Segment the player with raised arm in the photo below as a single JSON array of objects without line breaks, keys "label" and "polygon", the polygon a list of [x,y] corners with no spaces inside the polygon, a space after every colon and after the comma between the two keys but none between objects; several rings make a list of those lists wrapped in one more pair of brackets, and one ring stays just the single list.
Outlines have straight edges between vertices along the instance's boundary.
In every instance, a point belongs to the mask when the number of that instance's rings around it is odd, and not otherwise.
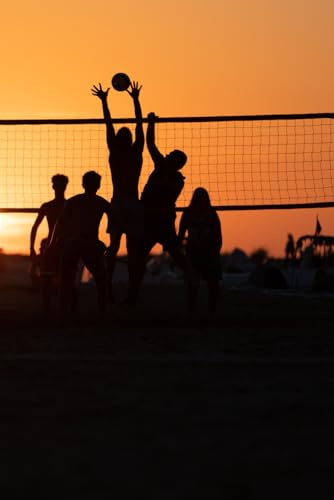
[{"label": "player with raised arm", "polygon": [[[145,232],[141,248],[143,252],[142,255],[145,261],[150,251],[154,245],[158,243],[162,245],[164,251],[167,251],[177,265],[184,271],[186,271],[186,263],[185,258],[180,249],[175,227],[176,211],[176,202],[184,186],[184,182],[185,178],[180,171],[186,163],[187,157],[183,151],[177,150],[173,150],[164,156],[159,150],[155,141],[155,131],[156,115],[153,113],[149,113],[146,141],[149,152],[154,164],[154,168],[148,179],[141,196],[141,200],[144,208],[145,224]],[[144,267],[142,264],[142,274],[139,278],[136,289],[137,294],[144,274]],[[135,301],[137,297],[136,294],[133,299]]]},{"label": "player with raised arm", "polygon": [[142,166],[143,159],[144,137],[141,108],[139,98],[141,87],[137,82],[131,82],[130,90],[122,88],[133,98],[136,122],[135,137],[133,141],[131,130],[127,127],[121,127],[116,133],[107,102],[108,93],[110,89],[103,90],[100,84],[92,87],[92,94],[101,99],[107,134],[107,143],[109,150],[109,160],[113,189],[111,204],[110,220],[108,230],[110,234],[110,246],[108,250],[108,280],[109,296],[112,301],[112,278],[122,234],[126,234],[126,245],[128,256],[128,272],[129,276],[128,295],[128,301],[132,294],[133,284],[138,271],[138,249],[143,233],[143,215],[139,198],[138,187]]}]

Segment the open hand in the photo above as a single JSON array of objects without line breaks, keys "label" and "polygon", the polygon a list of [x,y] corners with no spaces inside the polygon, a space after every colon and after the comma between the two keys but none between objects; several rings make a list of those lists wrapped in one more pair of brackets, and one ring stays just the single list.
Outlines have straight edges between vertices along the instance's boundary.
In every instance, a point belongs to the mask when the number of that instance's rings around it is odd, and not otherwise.
[{"label": "open hand", "polygon": [[134,82],[130,83],[131,90],[127,90],[128,94],[134,99],[138,99],[139,98],[139,94],[142,87],[141,85],[139,86],[138,82],[132,81]]},{"label": "open hand", "polygon": [[98,87],[95,85],[94,84],[91,90],[93,96],[94,95],[98,97],[102,100],[107,98],[110,88],[108,88],[105,90],[102,89],[101,83],[99,83],[99,87]]}]

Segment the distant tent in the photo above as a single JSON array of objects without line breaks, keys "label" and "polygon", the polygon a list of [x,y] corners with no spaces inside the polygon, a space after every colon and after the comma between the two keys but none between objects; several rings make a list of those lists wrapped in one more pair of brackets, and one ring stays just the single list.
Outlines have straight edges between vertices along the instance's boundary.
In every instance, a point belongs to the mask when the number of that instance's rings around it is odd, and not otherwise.
[{"label": "distant tent", "polygon": [[257,267],[253,270],[249,278],[249,283],[256,286],[259,286],[270,289],[284,289],[288,288],[288,284],[286,279],[281,269],[276,266],[272,264],[265,264],[267,265]]},{"label": "distant tent", "polygon": [[313,260],[313,256],[322,258],[325,257],[328,263],[332,256],[334,251],[334,236],[316,235],[303,235],[297,240],[296,245],[297,251],[301,259],[301,264],[303,268],[309,267],[313,267],[314,263]]},{"label": "distant tent", "polygon": [[304,243],[308,242],[312,243],[317,246],[318,245],[334,245],[334,237],[332,236],[316,235],[303,235],[297,240],[296,244],[297,248],[302,248]]},{"label": "distant tent", "polygon": [[226,267],[226,271],[232,273],[239,273],[250,272],[254,266],[251,260],[244,251],[236,247],[227,258]]},{"label": "distant tent", "polygon": [[303,252],[301,259],[300,268],[303,269],[312,268],[313,266],[314,246],[315,245],[311,244],[307,246]]}]

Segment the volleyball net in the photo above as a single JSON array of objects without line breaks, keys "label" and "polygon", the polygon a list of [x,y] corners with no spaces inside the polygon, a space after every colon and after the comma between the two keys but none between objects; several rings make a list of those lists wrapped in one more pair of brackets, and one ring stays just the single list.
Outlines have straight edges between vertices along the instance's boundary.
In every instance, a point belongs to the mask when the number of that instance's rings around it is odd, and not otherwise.
[{"label": "volleyball net", "polygon": [[[219,210],[237,210],[298,208],[334,206],[334,114],[330,113],[315,114],[158,118],[156,125],[156,144],[163,155],[174,149],[181,149],[187,154],[188,160],[182,171],[185,177],[185,187],[178,200],[177,210],[181,210],[188,205],[195,188],[201,186],[208,190],[213,205]],[[99,194],[110,200],[112,196],[112,186],[108,160],[105,125],[102,119],[66,119],[62,120],[0,120],[0,212],[36,212],[42,203],[53,198],[51,178],[56,173],[66,174],[70,178],[65,196],[69,197],[82,192],[82,175],[89,170],[95,170],[101,174],[102,182]],[[141,192],[154,166],[145,145],[143,166],[139,188]],[[116,130],[121,126],[128,126],[134,134],[135,119],[113,119]],[[147,121],[143,119],[145,131]]]}]

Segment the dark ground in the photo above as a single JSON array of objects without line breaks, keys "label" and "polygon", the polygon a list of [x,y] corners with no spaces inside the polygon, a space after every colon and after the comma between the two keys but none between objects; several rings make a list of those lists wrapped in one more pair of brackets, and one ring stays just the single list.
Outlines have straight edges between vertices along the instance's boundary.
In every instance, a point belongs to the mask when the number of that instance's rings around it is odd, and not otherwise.
[{"label": "dark ground", "polygon": [[24,288],[0,288],[1,465],[0,488],[3,498],[34,496],[49,499],[151,498],[156,499],[280,499],[284,497],[333,499],[334,485],[332,477],[333,457],[334,377],[333,296],[324,294],[264,291],[253,289],[225,289],[217,320],[211,324],[206,315],[204,290],[197,319],[189,319],[184,311],[183,288],[177,285],[145,286],[141,302],[134,311],[120,305],[115,305],[104,322],[96,322],[94,289],[89,285],[80,289],[80,316],[65,326],[55,318],[47,326],[40,315],[39,296]]}]

